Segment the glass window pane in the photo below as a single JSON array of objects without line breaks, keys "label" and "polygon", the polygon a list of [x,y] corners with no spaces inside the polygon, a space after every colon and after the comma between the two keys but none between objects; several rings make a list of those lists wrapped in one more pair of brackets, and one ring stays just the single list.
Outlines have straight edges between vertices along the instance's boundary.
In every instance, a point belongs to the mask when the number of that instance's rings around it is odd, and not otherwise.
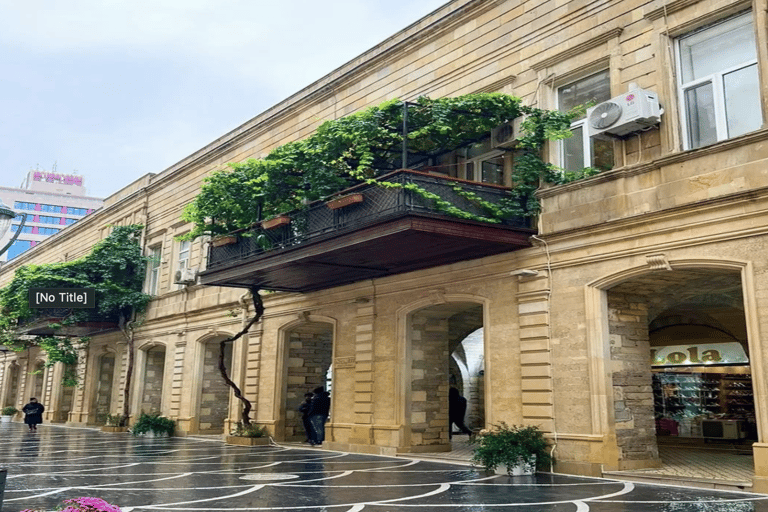
[{"label": "glass window pane", "polygon": [[597,103],[611,99],[610,90],[610,83],[608,69],[600,72],[562,87],[558,88],[558,107],[560,111],[568,111],[577,106],[592,103]]},{"label": "glass window pane", "polygon": [[680,56],[682,72],[682,82],[686,83],[729,68],[757,57],[754,32],[752,25],[752,17],[750,13],[723,22],[680,39]]},{"label": "glass window pane", "polygon": [[499,156],[497,157],[482,161],[482,182],[500,185],[503,185],[504,181],[503,179],[504,161],[503,156]]},{"label": "glass window pane", "polygon": [[592,153],[593,155],[591,167],[601,170],[611,170],[614,166],[614,159],[613,142],[609,140],[597,139],[592,138]]},{"label": "glass window pane", "polygon": [[689,144],[691,148],[695,148],[714,143],[717,139],[714,102],[713,97],[713,87],[711,83],[706,83],[699,86],[685,91],[685,105],[689,134]]},{"label": "glass window pane", "polygon": [[573,171],[585,168],[584,154],[583,131],[583,127],[571,128],[573,135],[569,138],[562,140],[563,154],[563,167],[567,170]]},{"label": "glass window pane", "polygon": [[724,75],[726,117],[729,137],[735,137],[759,129],[762,124],[762,115],[759,107],[760,103],[757,64]]}]

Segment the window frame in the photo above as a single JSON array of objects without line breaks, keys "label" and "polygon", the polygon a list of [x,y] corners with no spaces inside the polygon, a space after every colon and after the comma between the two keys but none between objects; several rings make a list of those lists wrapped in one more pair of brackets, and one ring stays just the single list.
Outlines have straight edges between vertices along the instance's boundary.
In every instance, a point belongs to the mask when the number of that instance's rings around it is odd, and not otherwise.
[{"label": "window frame", "polygon": [[158,245],[147,248],[149,252],[147,269],[148,273],[147,282],[147,293],[154,296],[158,295],[162,260],[162,245]]},{"label": "window frame", "polygon": [[[581,169],[594,167],[595,153],[593,145],[593,138],[589,136],[589,128],[587,124],[587,116],[573,121],[569,127],[572,132],[577,129],[581,129],[582,155],[583,167],[580,169],[568,169],[566,166],[566,143],[564,139],[557,142],[557,149],[556,153],[558,161],[559,167],[566,171],[580,171]],[[610,65],[598,69],[594,69],[589,72],[578,77],[572,78],[554,88],[554,98],[557,111],[562,111],[561,104],[561,95],[560,91],[564,88],[593,77],[599,74],[605,74],[608,87],[609,97],[603,100],[597,101],[607,101],[613,98],[613,90],[611,82],[611,74]],[[616,167],[616,159],[614,154],[611,168]]]},{"label": "window frame", "polygon": [[[676,80],[675,86],[678,98],[683,148],[685,150],[697,149],[742,135],[729,136],[724,78],[731,73],[754,66],[758,80],[758,95],[761,93],[759,78],[758,40],[755,39],[754,58],[739,63],[694,80],[683,83],[683,58],[681,45],[683,40],[696,34],[714,29],[718,26],[741,17],[750,17],[749,25],[754,31],[755,25],[755,17],[752,10],[747,10],[721,19],[675,37],[674,42],[674,49]],[[712,84],[712,95],[714,107],[715,133],[716,138],[715,142],[694,145],[688,119],[688,105],[685,93],[706,84]],[[762,99],[758,98],[757,108],[760,112]]]}]

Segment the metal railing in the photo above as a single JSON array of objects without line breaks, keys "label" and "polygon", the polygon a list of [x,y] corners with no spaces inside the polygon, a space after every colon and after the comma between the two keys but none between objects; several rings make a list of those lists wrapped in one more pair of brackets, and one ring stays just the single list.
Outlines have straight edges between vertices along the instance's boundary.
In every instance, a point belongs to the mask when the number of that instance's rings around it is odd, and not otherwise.
[{"label": "metal railing", "polygon": [[[260,226],[239,234],[236,243],[210,248],[207,269],[212,270],[235,261],[243,260],[268,251],[293,247],[322,240],[374,224],[411,214],[457,218],[438,209],[433,201],[408,188],[410,183],[429,193],[437,196],[463,211],[478,217],[488,217],[489,213],[480,205],[458,193],[455,188],[457,182],[461,181],[461,189],[470,192],[485,201],[495,203],[510,193],[506,188],[411,171],[401,170],[382,177],[379,181],[398,185],[389,187],[385,185],[363,184],[346,190],[334,197],[342,197],[352,194],[362,194],[363,201],[336,209],[330,209],[325,201],[311,204],[306,209],[289,213],[290,223],[271,229],[265,229]],[[520,217],[503,220],[501,224],[510,227],[524,228],[529,226],[528,219]]]}]

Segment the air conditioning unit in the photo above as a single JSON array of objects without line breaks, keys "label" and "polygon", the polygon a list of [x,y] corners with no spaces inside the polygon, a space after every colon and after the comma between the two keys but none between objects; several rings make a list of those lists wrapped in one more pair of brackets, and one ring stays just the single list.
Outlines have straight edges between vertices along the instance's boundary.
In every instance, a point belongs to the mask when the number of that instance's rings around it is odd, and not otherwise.
[{"label": "air conditioning unit", "polygon": [[190,285],[195,283],[197,278],[197,268],[186,268],[175,271],[174,282],[176,284]]},{"label": "air conditioning unit", "polygon": [[497,148],[507,148],[515,145],[520,136],[520,124],[522,123],[523,117],[519,117],[514,120],[507,122],[493,129],[491,133],[491,137],[492,147]]},{"label": "air conditioning unit", "polygon": [[613,135],[620,137],[655,126],[660,122],[660,117],[663,111],[660,107],[657,94],[651,91],[639,89],[633,89],[624,94],[590,108],[586,111],[588,132],[590,137]]}]

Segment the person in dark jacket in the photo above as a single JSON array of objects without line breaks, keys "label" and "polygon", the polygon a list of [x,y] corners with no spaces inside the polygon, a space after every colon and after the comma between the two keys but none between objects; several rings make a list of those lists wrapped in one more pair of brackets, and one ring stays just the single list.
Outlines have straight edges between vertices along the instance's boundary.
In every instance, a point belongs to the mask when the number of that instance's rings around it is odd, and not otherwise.
[{"label": "person in dark jacket", "polygon": [[24,421],[29,427],[29,431],[35,431],[37,430],[36,426],[42,422],[42,414],[44,411],[44,406],[38,402],[36,398],[32,397],[29,403],[22,408],[22,411],[25,415]]},{"label": "person in dark jacket", "polygon": [[321,387],[314,388],[314,394],[307,415],[312,428],[310,440],[310,444],[314,446],[323,444],[325,435],[325,430],[324,425],[328,418],[330,409],[330,394]]},{"label": "person in dark jacket", "polygon": [[449,390],[449,438],[452,438],[454,424],[458,427],[461,432],[472,436],[473,432],[466,426],[464,422],[467,406],[467,399],[461,396],[456,388],[451,387]]},{"label": "person in dark jacket", "polygon": [[304,394],[305,400],[298,409],[302,416],[301,417],[303,425],[306,435],[306,441],[304,442],[311,443],[312,441],[312,427],[308,415],[311,405],[312,399],[314,395],[310,392]]}]

